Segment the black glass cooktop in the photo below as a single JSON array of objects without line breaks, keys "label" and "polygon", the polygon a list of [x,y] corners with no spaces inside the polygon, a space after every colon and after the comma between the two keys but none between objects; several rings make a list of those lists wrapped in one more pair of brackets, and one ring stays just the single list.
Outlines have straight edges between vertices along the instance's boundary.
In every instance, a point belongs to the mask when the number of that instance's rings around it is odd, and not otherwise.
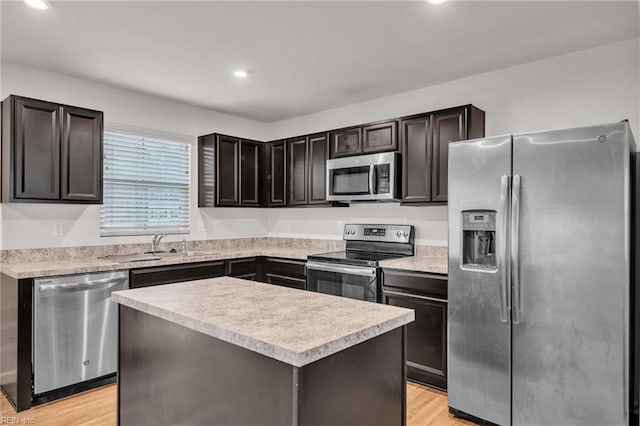
[{"label": "black glass cooktop", "polygon": [[360,266],[377,267],[379,261],[404,257],[404,256],[397,254],[371,252],[353,251],[341,251],[337,252],[334,252],[318,254],[308,256],[308,260],[322,262],[326,262],[344,264]]}]

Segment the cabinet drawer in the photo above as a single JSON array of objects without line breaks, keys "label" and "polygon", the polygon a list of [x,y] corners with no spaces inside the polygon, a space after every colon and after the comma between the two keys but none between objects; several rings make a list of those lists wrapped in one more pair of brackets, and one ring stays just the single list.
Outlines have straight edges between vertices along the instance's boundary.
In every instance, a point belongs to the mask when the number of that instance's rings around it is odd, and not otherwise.
[{"label": "cabinet drawer", "polygon": [[388,269],[383,269],[383,286],[391,288],[399,289],[406,291],[429,295],[447,300],[448,280],[447,276],[443,275],[404,271]]},{"label": "cabinet drawer", "polygon": [[249,274],[255,275],[257,270],[256,263],[256,257],[249,258],[228,260],[228,270],[227,268],[228,275],[235,277],[240,277]]},{"label": "cabinet drawer", "polygon": [[206,262],[186,264],[177,266],[173,265],[169,266],[145,268],[143,269],[134,269],[130,271],[130,284],[131,288],[135,288],[186,281],[218,277],[226,275],[225,261],[214,261],[212,262]]},{"label": "cabinet drawer", "polygon": [[306,261],[290,260],[271,258],[267,258],[265,262],[265,271],[267,275],[270,274],[278,275],[286,277],[298,278],[304,280],[306,279],[306,271],[305,269]]},{"label": "cabinet drawer", "polygon": [[287,276],[277,275],[279,274],[266,273],[266,279],[267,283],[272,284],[283,286],[304,290],[306,286],[306,280],[304,279]]}]

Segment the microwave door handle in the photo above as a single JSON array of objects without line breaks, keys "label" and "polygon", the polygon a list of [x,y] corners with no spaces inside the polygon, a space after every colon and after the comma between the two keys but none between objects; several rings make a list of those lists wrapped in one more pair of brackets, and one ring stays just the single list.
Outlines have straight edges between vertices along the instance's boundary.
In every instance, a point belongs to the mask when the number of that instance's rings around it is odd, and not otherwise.
[{"label": "microwave door handle", "polygon": [[370,165],[369,178],[369,186],[370,194],[375,196],[376,192],[376,191],[374,187],[375,185],[375,165]]}]

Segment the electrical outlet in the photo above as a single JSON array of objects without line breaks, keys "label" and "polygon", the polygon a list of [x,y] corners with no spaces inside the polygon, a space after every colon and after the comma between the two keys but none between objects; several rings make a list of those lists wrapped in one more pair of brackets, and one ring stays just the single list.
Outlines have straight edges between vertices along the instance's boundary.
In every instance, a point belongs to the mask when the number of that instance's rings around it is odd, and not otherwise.
[{"label": "electrical outlet", "polygon": [[63,236],[64,232],[64,230],[63,223],[62,223],[56,222],[58,223],[53,223],[52,232],[53,235],[56,236]]}]

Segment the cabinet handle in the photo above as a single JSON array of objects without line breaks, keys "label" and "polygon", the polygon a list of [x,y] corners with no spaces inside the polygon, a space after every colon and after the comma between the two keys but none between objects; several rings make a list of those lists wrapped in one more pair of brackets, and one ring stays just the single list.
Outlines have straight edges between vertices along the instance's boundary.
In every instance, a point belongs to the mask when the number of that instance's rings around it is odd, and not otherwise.
[{"label": "cabinet handle", "polygon": [[383,289],[383,294],[386,295],[390,295],[394,296],[414,298],[431,301],[436,302],[444,303],[448,303],[447,299],[443,299],[414,294],[392,291],[391,291]]}]

